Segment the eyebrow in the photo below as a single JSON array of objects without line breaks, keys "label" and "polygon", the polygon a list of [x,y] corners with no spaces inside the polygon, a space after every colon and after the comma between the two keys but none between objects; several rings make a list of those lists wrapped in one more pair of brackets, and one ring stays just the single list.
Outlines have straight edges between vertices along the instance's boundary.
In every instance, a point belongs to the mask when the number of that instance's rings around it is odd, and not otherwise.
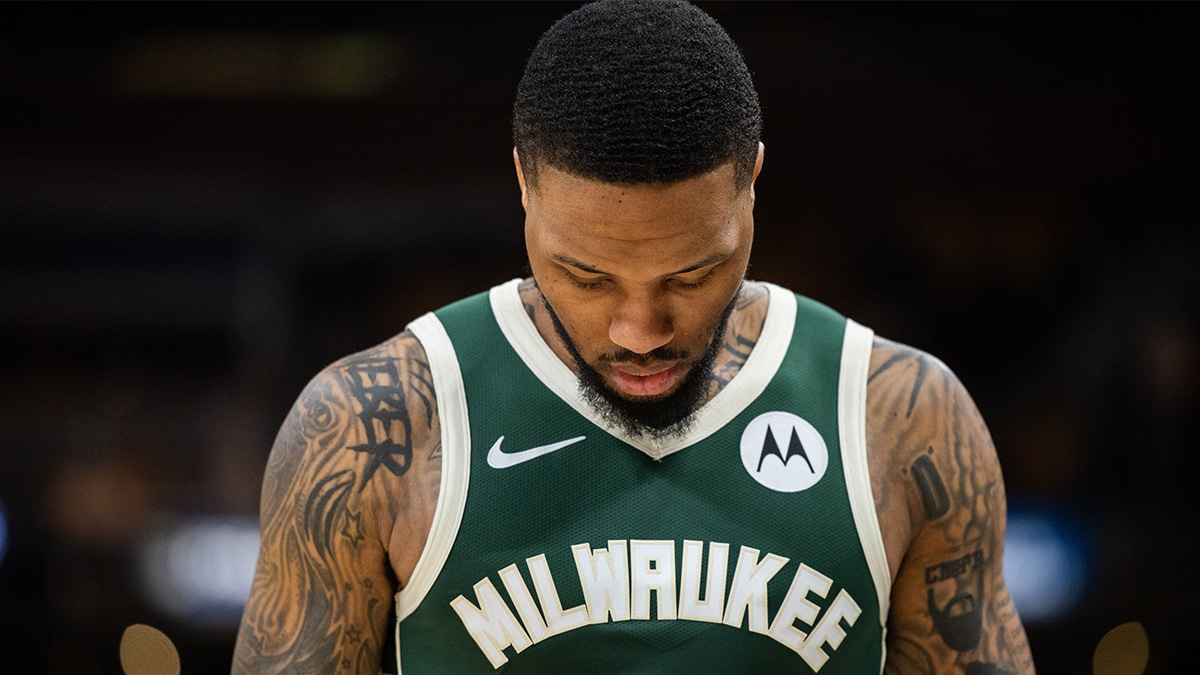
[{"label": "eyebrow", "polygon": [[[585,263],[565,254],[552,254],[548,256],[556,262],[573,267],[585,272],[595,274],[608,274],[608,273]],[[728,259],[729,254],[723,253],[716,253],[690,266],[680,270],[670,273],[666,276],[685,274],[707,266],[713,265]]]}]

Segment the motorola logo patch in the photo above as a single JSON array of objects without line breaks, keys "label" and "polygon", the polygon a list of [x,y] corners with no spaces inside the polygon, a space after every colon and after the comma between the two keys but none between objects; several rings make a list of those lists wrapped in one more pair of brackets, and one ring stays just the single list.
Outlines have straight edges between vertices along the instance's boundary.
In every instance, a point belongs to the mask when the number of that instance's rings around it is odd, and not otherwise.
[{"label": "motorola logo patch", "polygon": [[810,488],[822,478],[828,465],[828,449],[824,440],[811,423],[796,415],[779,410],[760,414],[748,424],[742,435],[740,448],[743,465],[751,477],[769,489],[781,492],[798,492]]}]

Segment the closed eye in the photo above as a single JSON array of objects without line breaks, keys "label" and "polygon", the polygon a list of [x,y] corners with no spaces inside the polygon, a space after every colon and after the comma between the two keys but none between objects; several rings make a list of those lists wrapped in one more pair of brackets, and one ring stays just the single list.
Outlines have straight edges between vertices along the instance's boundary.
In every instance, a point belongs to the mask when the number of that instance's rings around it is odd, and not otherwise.
[{"label": "closed eye", "polygon": [[669,278],[667,281],[672,285],[679,289],[690,290],[700,288],[712,279],[716,270],[715,265],[704,272],[702,276],[690,279],[675,277]]},{"label": "closed eye", "polygon": [[568,272],[565,276],[577,288],[589,290],[597,290],[607,285],[611,280],[603,277],[588,279],[582,279]]}]

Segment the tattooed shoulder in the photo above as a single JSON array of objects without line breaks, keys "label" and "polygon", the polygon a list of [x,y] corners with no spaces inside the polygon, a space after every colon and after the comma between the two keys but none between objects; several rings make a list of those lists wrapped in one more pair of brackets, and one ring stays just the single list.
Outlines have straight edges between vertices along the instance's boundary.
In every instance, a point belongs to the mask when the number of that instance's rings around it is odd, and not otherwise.
[{"label": "tattooed shoulder", "polygon": [[428,440],[428,431],[435,426],[436,406],[429,366],[419,342],[407,331],[375,347],[341,359],[328,366],[310,381],[295,403],[277,438],[268,466],[268,477],[290,484],[303,463],[309,472],[317,474],[340,467],[354,474],[354,491],[362,493],[377,475],[403,476],[412,468],[418,440]]},{"label": "tattooed shoulder", "polygon": [[[962,383],[944,363],[929,354],[898,343],[876,339],[868,379],[868,439],[873,488],[894,579],[889,627],[888,672],[964,672],[1033,673],[1033,667],[1024,632],[1004,583],[1002,565],[1006,505],[1002,478],[993,442],[980,413]],[[889,535],[888,527],[898,525],[904,536]]]},{"label": "tattooed shoulder", "polygon": [[[297,400],[281,428],[268,462],[262,493],[260,557],[239,633],[233,672],[277,672],[321,664],[337,664],[347,672],[378,672],[391,598],[419,556],[432,516],[440,470],[440,447],[435,395],[426,356],[413,335],[404,333],[381,345],[334,362],[311,380]],[[397,539],[398,529],[408,534]]]},{"label": "tattooed shoulder", "polygon": [[[885,541],[893,576],[921,517],[921,504],[913,498],[922,491],[927,512],[944,508],[945,502],[939,489],[940,475],[931,469],[927,443],[933,416],[925,412],[925,407],[933,397],[944,397],[945,374],[950,373],[941,362],[920,350],[876,337],[868,374],[867,431],[872,486],[881,523],[885,524]],[[908,478],[909,474],[921,476],[923,481],[916,491]]]},{"label": "tattooed shoulder", "polygon": [[[882,474],[904,484],[912,522],[917,526],[937,521],[952,512],[951,490],[955,488],[988,491],[999,481],[999,472],[991,437],[973,401],[956,375],[939,359],[923,351],[877,337],[868,378],[868,432],[878,452],[877,465]],[[947,480],[952,473],[969,480],[956,486],[948,485]]]},{"label": "tattooed shoulder", "polygon": [[419,439],[426,437],[433,426],[435,413],[434,393],[430,369],[422,348],[412,335],[406,333],[378,347],[344,359],[330,367],[330,373],[338,382],[349,405],[351,441],[345,449],[361,455],[357,489],[361,492],[381,469],[395,477],[403,476],[412,466]]}]

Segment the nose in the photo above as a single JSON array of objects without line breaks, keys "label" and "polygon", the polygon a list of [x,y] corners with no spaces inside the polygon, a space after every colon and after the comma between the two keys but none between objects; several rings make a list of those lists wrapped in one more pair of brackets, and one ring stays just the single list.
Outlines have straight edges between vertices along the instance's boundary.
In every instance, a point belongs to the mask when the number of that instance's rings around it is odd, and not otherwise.
[{"label": "nose", "polygon": [[615,344],[638,354],[646,354],[669,343],[674,337],[673,320],[663,302],[652,294],[626,295],[621,301],[610,320],[609,333],[610,340]]}]

